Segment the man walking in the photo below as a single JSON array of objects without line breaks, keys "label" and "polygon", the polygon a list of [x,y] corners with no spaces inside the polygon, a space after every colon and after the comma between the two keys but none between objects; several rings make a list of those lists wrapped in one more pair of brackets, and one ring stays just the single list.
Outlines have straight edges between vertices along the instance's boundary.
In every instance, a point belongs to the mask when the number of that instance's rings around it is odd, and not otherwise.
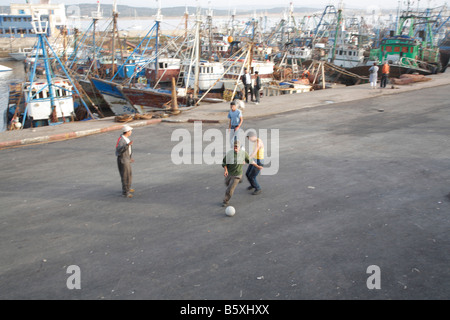
[{"label": "man walking", "polygon": [[260,97],[261,81],[258,71],[255,71],[255,75],[256,77],[255,79],[254,94],[256,102],[256,104],[259,104],[260,100]]},{"label": "man walking", "polygon": [[132,133],[132,127],[125,125],[123,128],[123,134],[119,138],[116,145],[116,153],[119,172],[121,177],[122,187],[122,194],[124,197],[131,198],[133,197],[132,193],[135,189],[131,189],[132,177],[131,163],[135,162],[132,158],[132,147],[133,141],[129,140]]},{"label": "man walking", "polygon": [[227,186],[222,206],[225,207],[229,205],[229,201],[234,193],[235,189],[241,180],[243,173],[243,166],[245,163],[249,163],[254,166],[260,170],[262,169],[262,166],[257,165],[254,161],[250,161],[248,153],[241,149],[240,142],[236,141],[234,144],[234,150],[230,150],[223,159],[222,167],[224,168],[225,185]]},{"label": "man walking", "polygon": [[[258,166],[262,168],[264,160],[264,145],[262,139],[258,138],[255,132],[249,132],[247,138],[253,143],[255,143],[255,146],[250,156],[249,155],[250,159],[255,159]],[[261,187],[256,179],[259,174],[261,170],[257,166],[249,165],[246,172],[246,176],[250,184],[250,186],[246,189],[251,190],[255,189],[252,194],[257,195],[261,193]]]},{"label": "man walking", "polygon": [[251,102],[252,100],[253,102],[253,93],[251,76],[248,72],[247,68],[244,68],[244,75],[242,76],[242,80],[245,90],[245,102],[248,103],[248,95],[250,91]]},{"label": "man walking", "polygon": [[229,123],[230,135],[230,139],[231,147],[233,147],[234,140],[235,141],[237,141],[237,135],[238,131],[241,127],[243,122],[243,116],[241,110],[238,109],[235,101],[230,102],[230,110],[228,114],[228,118],[230,119]]},{"label": "man walking", "polygon": [[385,88],[387,83],[390,71],[390,67],[388,61],[386,60],[383,65],[382,70],[382,74],[380,86],[381,88]]}]

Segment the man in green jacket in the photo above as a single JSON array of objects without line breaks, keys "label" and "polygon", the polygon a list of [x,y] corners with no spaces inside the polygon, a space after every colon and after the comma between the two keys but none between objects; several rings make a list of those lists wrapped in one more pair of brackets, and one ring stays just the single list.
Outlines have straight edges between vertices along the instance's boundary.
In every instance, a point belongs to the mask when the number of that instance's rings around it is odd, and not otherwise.
[{"label": "man in green jacket", "polygon": [[241,149],[240,142],[236,141],[234,144],[234,150],[229,151],[223,159],[222,166],[224,169],[225,184],[227,187],[224,198],[222,206],[226,207],[233,194],[235,189],[239,183],[242,178],[243,172],[243,167],[245,163],[256,166],[260,171],[263,167],[256,164],[252,159],[251,163],[250,161],[248,153]]}]

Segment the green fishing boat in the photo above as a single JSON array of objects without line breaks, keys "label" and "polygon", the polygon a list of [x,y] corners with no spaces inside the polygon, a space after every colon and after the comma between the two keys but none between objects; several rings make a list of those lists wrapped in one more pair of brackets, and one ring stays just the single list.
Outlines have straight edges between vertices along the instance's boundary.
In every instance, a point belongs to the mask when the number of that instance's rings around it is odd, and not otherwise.
[{"label": "green fishing boat", "polygon": [[[433,22],[427,17],[412,15],[400,16],[397,31],[389,37],[385,38],[380,42],[380,47],[370,50],[370,56],[365,66],[361,66],[349,69],[352,72],[361,75],[368,75],[368,70],[375,62],[381,64],[388,60],[390,67],[390,77],[398,77],[403,74],[408,74],[416,73],[424,75],[435,74],[442,71],[439,47],[434,46],[433,32],[431,27]],[[417,26],[424,26],[423,30],[417,31]]]}]

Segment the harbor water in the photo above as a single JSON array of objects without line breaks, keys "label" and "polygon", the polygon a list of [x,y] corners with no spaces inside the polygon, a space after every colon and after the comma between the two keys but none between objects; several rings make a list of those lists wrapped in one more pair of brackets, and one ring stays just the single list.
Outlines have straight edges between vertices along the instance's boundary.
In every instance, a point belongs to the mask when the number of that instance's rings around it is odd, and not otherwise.
[{"label": "harbor water", "polygon": [[0,60],[0,64],[13,69],[9,71],[0,72],[0,116],[0,132],[5,131],[7,127],[6,122],[6,111],[8,102],[9,90],[9,84],[15,82],[23,81],[25,76],[23,62],[6,59],[8,58]]}]

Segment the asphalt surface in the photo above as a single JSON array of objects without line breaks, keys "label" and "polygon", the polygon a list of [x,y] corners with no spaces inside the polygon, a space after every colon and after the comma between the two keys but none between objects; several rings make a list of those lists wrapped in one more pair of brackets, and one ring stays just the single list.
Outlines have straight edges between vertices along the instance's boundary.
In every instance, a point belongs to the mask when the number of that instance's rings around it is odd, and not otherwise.
[{"label": "asphalt surface", "polygon": [[[279,170],[276,175],[259,177],[264,193],[255,197],[246,190],[247,181],[240,185],[230,202],[237,210],[235,217],[227,217],[220,205],[225,191],[222,166],[205,164],[175,165],[171,159],[171,150],[179,142],[171,141],[172,131],[183,126],[193,132],[193,124],[163,124],[135,129],[132,137],[134,144],[133,185],[136,190],[134,199],[123,199],[114,151],[118,133],[113,132],[66,141],[0,151],[0,299],[342,299],[450,299],[449,249],[450,133],[449,85],[430,89],[344,104],[332,104],[262,119],[245,121],[244,128],[279,129]],[[66,285],[69,265],[78,265],[81,271],[81,289],[69,290]],[[373,264],[379,267],[381,289],[368,289],[366,282],[370,275],[366,269]],[[224,129],[222,124],[204,124],[203,129]],[[270,142],[266,142],[266,151],[270,152]]]}]

